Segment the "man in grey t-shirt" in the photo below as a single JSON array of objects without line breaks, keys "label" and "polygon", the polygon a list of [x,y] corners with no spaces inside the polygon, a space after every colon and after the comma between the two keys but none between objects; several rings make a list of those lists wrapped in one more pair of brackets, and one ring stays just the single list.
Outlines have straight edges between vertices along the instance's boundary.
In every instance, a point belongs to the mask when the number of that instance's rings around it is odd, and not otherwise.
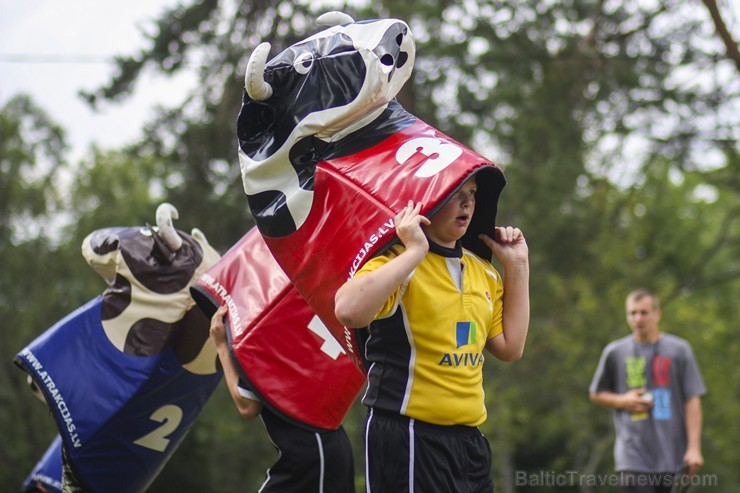
[{"label": "man in grey t-shirt", "polygon": [[659,330],[660,312],[658,299],[649,290],[641,289],[629,294],[626,301],[627,321],[632,331],[632,335],[613,341],[604,350],[589,389],[591,402],[614,409],[614,423],[616,434],[614,453],[616,469],[620,474],[622,492],[669,492],[675,479],[674,475],[683,465],[687,466],[689,475],[695,474],[703,464],[700,440],[702,424],[701,402],[700,397],[706,390],[691,347],[685,340]]}]

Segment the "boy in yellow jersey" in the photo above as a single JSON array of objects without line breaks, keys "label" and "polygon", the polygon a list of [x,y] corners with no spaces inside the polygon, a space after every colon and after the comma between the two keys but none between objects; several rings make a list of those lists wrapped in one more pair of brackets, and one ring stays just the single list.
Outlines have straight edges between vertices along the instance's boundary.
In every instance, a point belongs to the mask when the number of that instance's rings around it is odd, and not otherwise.
[{"label": "boy in yellow jersey", "polygon": [[521,230],[511,227],[496,227],[491,236],[479,235],[503,266],[506,277],[502,278],[489,262],[462,248],[460,241],[469,226],[475,206],[476,181],[474,175],[449,199],[431,220],[421,215],[421,204],[410,202],[395,218],[396,232],[402,244],[367,262],[353,279],[338,289],[335,300],[335,313],[341,323],[350,328],[369,327],[364,351],[368,366],[368,386],[362,402],[370,409],[365,423],[366,491],[371,492],[493,492],[490,444],[477,428],[487,418],[482,381],[483,348],[503,361],[514,361],[522,356],[529,324],[529,279],[528,248]]}]

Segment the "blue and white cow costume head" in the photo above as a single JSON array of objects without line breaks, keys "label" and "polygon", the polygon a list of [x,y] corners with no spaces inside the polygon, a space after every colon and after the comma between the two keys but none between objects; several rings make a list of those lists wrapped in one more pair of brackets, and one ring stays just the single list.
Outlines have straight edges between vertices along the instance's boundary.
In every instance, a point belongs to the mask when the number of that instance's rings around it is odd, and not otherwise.
[{"label": "blue and white cow costume head", "polygon": [[[252,53],[246,70],[244,103],[238,120],[239,156],[244,187],[250,207],[262,234],[269,237],[283,237],[299,229],[308,216],[313,201],[313,179],[319,152],[375,122],[392,107],[396,116],[408,115],[393,99],[411,75],[415,58],[415,45],[409,26],[401,20],[391,19],[356,21],[341,12],[331,12],[318,17],[318,23],[329,28],[291,46],[266,63],[270,45],[262,42]],[[373,132],[379,138],[384,132]]]}]

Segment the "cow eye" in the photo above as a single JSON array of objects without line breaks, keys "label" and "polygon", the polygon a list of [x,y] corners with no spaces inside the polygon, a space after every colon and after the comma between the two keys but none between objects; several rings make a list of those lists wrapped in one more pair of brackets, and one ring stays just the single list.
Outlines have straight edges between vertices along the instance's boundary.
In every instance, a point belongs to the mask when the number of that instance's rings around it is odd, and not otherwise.
[{"label": "cow eye", "polygon": [[309,72],[312,66],[313,62],[313,55],[310,53],[304,53],[296,58],[293,65],[295,70],[300,74],[305,74]]}]

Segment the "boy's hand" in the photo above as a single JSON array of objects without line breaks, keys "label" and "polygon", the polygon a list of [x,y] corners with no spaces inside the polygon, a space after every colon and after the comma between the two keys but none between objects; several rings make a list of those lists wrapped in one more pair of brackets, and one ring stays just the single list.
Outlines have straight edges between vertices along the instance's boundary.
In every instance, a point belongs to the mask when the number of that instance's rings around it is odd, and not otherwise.
[{"label": "boy's hand", "polygon": [[495,257],[504,265],[518,263],[528,263],[528,247],[523,234],[519,228],[508,226],[506,227],[496,227],[494,233],[496,240],[485,234],[480,234],[479,237],[492,251]]},{"label": "boy's hand", "polygon": [[420,214],[422,204],[418,202],[415,206],[412,201],[408,201],[407,206],[400,211],[396,216],[394,220],[397,235],[407,250],[421,250],[425,255],[429,248],[428,241],[421,227],[421,223],[427,225],[431,224],[430,220],[424,216]]},{"label": "boy's hand", "polygon": [[227,308],[226,305],[221,305],[215,313],[212,318],[209,332],[212,339],[217,347],[228,344],[225,327],[224,318],[227,312]]}]

